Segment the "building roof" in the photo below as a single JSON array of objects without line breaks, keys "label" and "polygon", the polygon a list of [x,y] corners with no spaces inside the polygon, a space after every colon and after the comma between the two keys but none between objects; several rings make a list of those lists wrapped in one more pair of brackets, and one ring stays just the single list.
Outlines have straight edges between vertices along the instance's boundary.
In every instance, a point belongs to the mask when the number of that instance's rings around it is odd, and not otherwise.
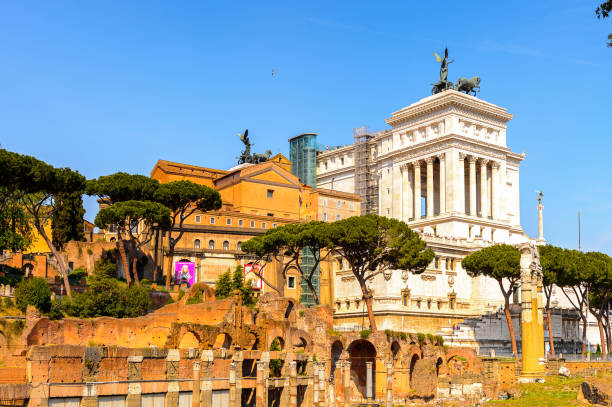
[{"label": "building roof", "polygon": [[228,173],[228,171],[203,167],[187,164],[168,161],[159,159],[151,171],[150,177],[154,179],[154,174],[158,169],[163,172],[171,174],[207,178],[216,179]]},{"label": "building roof", "polygon": [[321,188],[316,188],[313,192],[321,194],[321,195],[330,196],[348,199],[356,200],[360,201],[362,200],[361,196],[357,194],[340,191]]}]

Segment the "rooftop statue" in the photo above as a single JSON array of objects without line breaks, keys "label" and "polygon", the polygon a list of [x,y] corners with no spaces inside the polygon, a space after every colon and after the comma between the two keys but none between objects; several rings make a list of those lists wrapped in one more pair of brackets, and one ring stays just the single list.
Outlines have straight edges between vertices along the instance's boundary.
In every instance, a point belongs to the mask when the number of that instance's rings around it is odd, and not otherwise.
[{"label": "rooftop statue", "polygon": [[449,89],[454,89],[453,83],[447,80],[448,74],[448,64],[449,64],[455,61],[453,60],[448,61],[448,49],[445,47],[444,56],[443,60],[437,53],[433,52],[432,53],[436,58],[437,62],[441,63],[440,68],[440,77],[437,83],[432,84],[432,95]]},{"label": "rooftop statue", "polygon": [[238,164],[242,164],[247,163],[256,164],[267,161],[272,154],[271,150],[266,150],[266,152],[262,154],[260,153],[255,153],[251,154],[251,147],[254,145],[250,141],[248,134],[248,130],[247,128],[243,134],[238,134],[239,138],[244,145],[244,149],[238,158]]},{"label": "rooftop statue", "polygon": [[436,94],[447,90],[452,89],[476,96],[477,91],[481,91],[479,86],[481,79],[477,76],[470,78],[465,78],[461,77],[457,79],[457,84],[455,85],[447,79],[448,77],[448,65],[454,62],[454,60],[448,60],[448,49],[445,47],[444,54],[444,58],[441,58],[437,53],[433,52],[432,53],[440,64],[440,77],[438,83],[432,83],[432,94]]}]

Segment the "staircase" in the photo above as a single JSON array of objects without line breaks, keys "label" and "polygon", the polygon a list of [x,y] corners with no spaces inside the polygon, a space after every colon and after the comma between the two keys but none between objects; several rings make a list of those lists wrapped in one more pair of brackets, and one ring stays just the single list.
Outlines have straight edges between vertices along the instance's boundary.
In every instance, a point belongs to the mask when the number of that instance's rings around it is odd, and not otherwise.
[{"label": "staircase", "polygon": [[[502,309],[496,312],[487,314],[478,317],[466,319],[453,327],[445,327],[437,333],[444,338],[444,344],[449,346],[466,347],[476,348],[478,353],[482,355],[490,354],[490,350],[494,350],[496,355],[512,355],[512,350],[506,317]],[[516,340],[520,342],[520,331],[519,314],[512,313]]]}]

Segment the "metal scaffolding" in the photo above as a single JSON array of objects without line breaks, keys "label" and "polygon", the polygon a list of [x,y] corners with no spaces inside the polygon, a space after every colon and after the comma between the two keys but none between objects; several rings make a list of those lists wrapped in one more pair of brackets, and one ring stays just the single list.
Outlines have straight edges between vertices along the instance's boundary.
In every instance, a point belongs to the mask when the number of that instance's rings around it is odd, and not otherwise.
[{"label": "metal scaffolding", "polygon": [[374,134],[364,126],[354,129],[355,159],[355,193],[361,196],[362,200],[361,214],[378,213],[378,180],[376,176],[376,168],[374,160],[375,151]]}]

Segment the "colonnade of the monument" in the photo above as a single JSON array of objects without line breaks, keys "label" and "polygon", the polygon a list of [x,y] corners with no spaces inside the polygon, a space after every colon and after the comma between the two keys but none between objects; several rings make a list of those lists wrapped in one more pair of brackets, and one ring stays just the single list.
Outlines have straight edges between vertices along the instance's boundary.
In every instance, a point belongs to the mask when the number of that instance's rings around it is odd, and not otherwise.
[{"label": "colonnade of the monument", "polygon": [[[451,165],[456,165],[454,171],[450,172],[450,178],[447,183],[447,166],[446,153],[441,153],[426,158],[400,164],[399,171],[401,182],[395,183],[400,189],[399,194],[394,194],[394,216],[404,221],[410,221],[422,218],[429,218],[442,214],[452,212],[474,216],[496,219],[500,217],[500,184],[499,174],[500,164],[495,161],[460,153]],[[425,208],[422,207],[421,198],[425,196]],[[453,195],[456,199],[451,199],[450,189]]]}]

